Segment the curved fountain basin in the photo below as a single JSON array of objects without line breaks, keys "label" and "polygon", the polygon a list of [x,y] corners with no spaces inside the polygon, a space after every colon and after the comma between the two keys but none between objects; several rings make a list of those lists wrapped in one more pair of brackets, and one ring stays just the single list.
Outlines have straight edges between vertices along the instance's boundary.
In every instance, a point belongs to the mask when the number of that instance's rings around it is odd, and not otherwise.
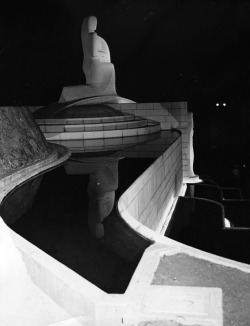
[{"label": "curved fountain basin", "polygon": [[[177,264],[192,264],[196,260],[202,260],[207,267],[212,266],[220,267],[227,280],[234,274],[234,281],[230,284],[235,287],[238,276],[245,282],[249,279],[249,266],[198,250],[162,236],[162,232],[168,224],[168,218],[158,229],[154,229],[154,224],[146,225],[148,219],[139,222],[140,215],[135,215],[139,206],[140,191],[148,184],[149,180],[154,180],[156,172],[164,165],[164,157],[167,158],[169,153],[163,153],[127,191],[122,196],[117,204],[121,216],[127,225],[142,237],[154,243],[146,250],[124,295],[109,296],[73,273],[63,266],[30,244],[25,248],[22,237],[17,237],[15,241],[23,251],[23,256],[31,274],[39,286],[44,288],[50,296],[74,316],[76,316],[76,311],[83,311],[82,306],[87,317],[92,319],[93,324],[103,324],[104,317],[107,324],[115,325],[125,323],[143,324],[149,321],[157,323],[156,320],[178,320],[178,316],[184,316],[187,320],[192,321],[198,325],[210,320],[212,325],[222,325],[222,294],[220,290],[210,287],[214,285],[221,286],[214,280],[208,289],[193,279],[193,283],[189,283],[182,280],[181,287],[177,288],[165,280],[159,283],[160,273],[167,275],[167,270],[163,268],[168,258],[175,257],[179,259]],[[195,302],[194,309],[181,305],[182,309],[180,313],[179,303],[174,295],[175,289],[178,297],[184,297]],[[233,301],[232,310],[226,316],[228,321],[233,312],[237,317],[237,312],[245,310],[240,305]],[[171,306],[163,305],[157,299],[161,293],[166,299],[170,297],[175,304]],[[138,205],[126,200],[132,193],[137,200]],[[59,298],[58,291],[64,291],[68,288],[63,300]],[[174,203],[166,213],[170,222]],[[75,299],[69,304],[67,296],[72,297],[72,292]],[[177,187],[170,188],[175,195]],[[177,142],[175,146],[173,152],[177,152]],[[149,197],[144,203],[154,199]],[[151,297],[155,298],[155,302],[150,301]],[[212,272],[214,276],[218,278],[218,274]],[[79,296],[81,299],[82,305],[79,304]],[[52,285],[56,284],[56,292]],[[48,270],[51,276],[46,276]],[[230,300],[230,290],[227,296]],[[160,195],[157,200],[162,200]],[[197,314],[201,315],[197,319]],[[159,224],[160,219],[155,225]],[[38,269],[34,270],[35,265]]]}]

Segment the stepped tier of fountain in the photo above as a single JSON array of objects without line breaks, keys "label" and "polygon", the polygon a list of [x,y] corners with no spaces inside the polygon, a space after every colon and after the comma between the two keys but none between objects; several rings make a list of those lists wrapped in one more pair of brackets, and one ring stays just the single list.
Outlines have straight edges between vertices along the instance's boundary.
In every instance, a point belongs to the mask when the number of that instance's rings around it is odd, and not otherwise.
[{"label": "stepped tier of fountain", "polygon": [[133,115],[134,114],[123,113],[113,108],[107,104],[81,105],[71,105],[66,107],[55,104],[49,107],[42,108],[35,113],[36,120],[45,137],[48,141],[69,140],[105,139],[108,138],[121,138],[125,137],[146,135],[155,133],[161,130],[160,123],[155,121]]}]

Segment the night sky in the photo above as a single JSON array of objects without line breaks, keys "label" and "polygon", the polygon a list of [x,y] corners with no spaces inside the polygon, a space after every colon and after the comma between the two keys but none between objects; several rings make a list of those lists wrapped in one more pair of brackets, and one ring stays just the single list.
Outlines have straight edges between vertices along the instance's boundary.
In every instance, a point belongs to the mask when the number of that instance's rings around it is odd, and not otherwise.
[{"label": "night sky", "polygon": [[[209,118],[210,127],[197,139],[203,142],[208,141],[208,146],[218,150],[225,144],[229,151],[232,142],[240,157],[246,155],[248,146],[250,125],[250,100],[249,96],[250,82],[250,1],[196,0],[56,0],[17,1],[8,0],[1,4],[0,18],[0,85],[1,105],[45,105],[58,100],[63,86],[70,85],[85,84],[85,79],[82,69],[83,56],[81,47],[80,32],[82,20],[86,15],[95,15],[98,19],[97,33],[106,40],[110,48],[111,58],[116,70],[117,91],[119,95],[140,102],[155,101],[188,101],[190,110],[195,112],[196,120],[200,119],[199,127],[206,126]],[[216,107],[215,102],[226,103],[226,107]],[[243,144],[238,145],[243,138]]]},{"label": "night sky", "polygon": [[211,102],[217,99],[226,100],[235,100],[240,97],[248,98],[250,63],[250,1],[170,0],[75,0],[15,1],[10,0],[1,5],[0,63],[1,75],[1,98],[3,103],[47,104],[58,99],[62,87],[66,85],[82,84],[86,81],[82,69],[82,53],[80,37],[80,28],[83,17],[87,15],[96,15],[98,19],[97,33],[106,40],[110,48],[112,62],[115,64],[118,94],[137,101],[194,100]]}]

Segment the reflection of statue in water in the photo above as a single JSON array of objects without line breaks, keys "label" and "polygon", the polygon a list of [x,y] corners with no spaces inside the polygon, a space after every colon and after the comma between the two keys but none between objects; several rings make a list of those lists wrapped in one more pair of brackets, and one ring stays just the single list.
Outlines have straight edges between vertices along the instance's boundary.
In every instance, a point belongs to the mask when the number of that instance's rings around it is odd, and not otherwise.
[{"label": "reflection of statue in water", "polygon": [[95,173],[90,174],[90,178],[88,187],[89,203],[88,214],[88,218],[89,228],[93,236],[99,238],[104,236],[104,228],[102,223],[105,218],[110,214],[113,208],[115,201],[115,191],[118,187],[118,159],[105,164],[94,172]]},{"label": "reflection of statue in water", "polygon": [[65,87],[63,89],[59,102],[66,102],[89,97],[107,95],[116,95],[115,78],[115,71],[110,59],[110,54],[108,46],[104,39],[97,35],[95,31],[97,26],[97,18],[93,16],[88,16],[83,21],[81,31],[81,37],[84,56],[83,64],[83,68],[86,78],[86,85],[71,86]]},{"label": "reflection of statue in water", "polygon": [[100,238],[104,236],[104,232],[103,221],[112,211],[115,201],[115,192],[118,187],[118,163],[121,158],[117,157],[99,157],[94,158],[85,158],[76,160],[72,159],[64,166],[68,175],[87,174],[90,176],[87,190],[89,199],[88,218],[89,229],[92,235],[97,238]]}]

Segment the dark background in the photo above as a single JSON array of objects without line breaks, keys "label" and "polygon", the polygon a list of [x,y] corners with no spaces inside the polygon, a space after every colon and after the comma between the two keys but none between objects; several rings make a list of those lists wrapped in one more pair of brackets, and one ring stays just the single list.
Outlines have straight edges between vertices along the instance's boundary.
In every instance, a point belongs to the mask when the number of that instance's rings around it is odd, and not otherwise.
[{"label": "dark background", "polygon": [[195,138],[196,164],[198,169],[209,168],[225,170],[226,165],[229,172],[236,163],[247,166],[250,161],[249,153],[250,127],[250,100],[249,96],[250,82],[250,1],[171,0],[57,0],[15,1],[9,0],[1,4],[0,19],[0,105],[45,105],[58,100],[63,86],[70,85],[85,84],[85,79],[82,69],[83,59],[80,36],[80,28],[83,17],[87,15],[95,15],[98,19],[97,33],[108,42],[111,54],[111,59],[115,66],[118,94],[138,102],[157,101],[188,101],[189,109],[195,113]]}]

